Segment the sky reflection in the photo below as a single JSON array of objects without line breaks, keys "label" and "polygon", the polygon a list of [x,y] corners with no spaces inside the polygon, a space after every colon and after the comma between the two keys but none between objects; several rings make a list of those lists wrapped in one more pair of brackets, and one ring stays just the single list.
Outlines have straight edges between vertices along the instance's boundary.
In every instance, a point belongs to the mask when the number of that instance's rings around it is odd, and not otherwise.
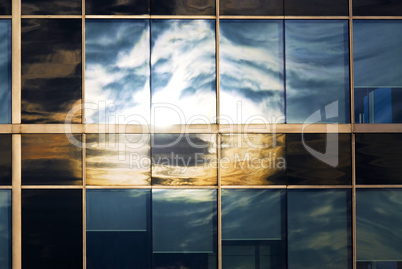
[{"label": "sky reflection", "polygon": [[4,124],[11,123],[11,20],[0,20],[0,76],[0,124]]}]

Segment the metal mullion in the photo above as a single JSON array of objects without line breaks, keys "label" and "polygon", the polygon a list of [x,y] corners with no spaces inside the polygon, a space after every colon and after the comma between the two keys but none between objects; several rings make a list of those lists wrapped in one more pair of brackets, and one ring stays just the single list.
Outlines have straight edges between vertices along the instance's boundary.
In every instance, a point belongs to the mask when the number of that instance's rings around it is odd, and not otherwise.
[{"label": "metal mullion", "polygon": [[11,19],[14,17],[11,15],[0,15],[0,19]]},{"label": "metal mullion", "polygon": [[353,19],[366,20],[402,20],[402,16],[352,16]]},{"label": "metal mullion", "polygon": [[151,15],[85,15],[85,19],[112,19],[110,20],[117,19],[150,19],[151,17]]},{"label": "metal mullion", "polygon": [[12,135],[12,269],[22,269],[22,225],[21,194],[22,193],[21,188],[21,134]]},{"label": "metal mullion", "polygon": [[402,189],[402,184],[400,185],[395,184],[385,185],[384,184],[380,185],[381,184],[375,185],[370,185],[356,184],[356,189]]},{"label": "metal mullion", "polygon": [[221,186],[222,189],[287,189],[287,185],[227,185],[225,186]]},{"label": "metal mullion", "polygon": [[290,189],[351,189],[354,187],[351,185],[288,185],[287,188]]},{"label": "metal mullion", "polygon": [[349,16],[284,16],[284,19],[287,20],[348,20],[349,18]]},{"label": "metal mullion", "polygon": [[151,185],[144,186],[138,185],[129,185],[125,186],[121,185],[110,185],[112,186],[106,185],[88,185],[85,187],[88,191],[88,189],[152,189]]},{"label": "metal mullion", "polygon": [[218,19],[229,20],[281,20],[285,19],[285,16],[256,16],[238,15],[222,15],[218,17],[220,18]]},{"label": "metal mullion", "polygon": [[82,17],[82,15],[21,15],[21,18],[24,19],[81,19]]},{"label": "metal mullion", "polygon": [[220,167],[221,151],[221,134],[218,134],[217,137],[217,175],[218,191],[217,196],[218,194],[217,205],[217,234],[218,248],[217,252],[218,260],[217,258],[218,264],[218,269],[222,269],[223,258],[222,257],[222,197],[222,190],[221,171]]},{"label": "metal mullion", "polygon": [[160,185],[153,185],[152,184],[151,189],[218,189],[218,186],[197,186],[193,185],[189,186],[177,185],[178,186],[172,185],[164,185],[166,186]]},{"label": "metal mullion", "polygon": [[216,16],[214,15],[150,15],[150,19],[192,19],[190,20],[199,19],[216,19]]},{"label": "metal mullion", "polygon": [[23,189],[82,189],[82,185],[24,185],[20,187]]}]

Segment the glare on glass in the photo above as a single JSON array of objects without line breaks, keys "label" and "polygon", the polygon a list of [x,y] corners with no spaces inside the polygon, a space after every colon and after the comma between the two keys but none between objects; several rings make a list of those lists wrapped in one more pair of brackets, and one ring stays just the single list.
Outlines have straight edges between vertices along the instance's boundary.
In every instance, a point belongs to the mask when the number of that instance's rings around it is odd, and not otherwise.
[{"label": "glare on glass", "polygon": [[11,20],[0,20],[0,124],[7,124],[11,123]]},{"label": "glare on glass", "polygon": [[11,269],[12,267],[12,251],[11,247],[13,243],[11,242],[12,238],[11,231],[12,233],[11,212],[11,190],[0,190],[0,268]]}]

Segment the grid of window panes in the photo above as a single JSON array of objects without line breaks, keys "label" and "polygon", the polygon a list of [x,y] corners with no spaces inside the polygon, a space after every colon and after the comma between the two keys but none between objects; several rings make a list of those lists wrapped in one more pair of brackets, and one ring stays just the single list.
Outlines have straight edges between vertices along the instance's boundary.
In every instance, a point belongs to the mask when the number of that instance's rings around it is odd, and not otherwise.
[{"label": "grid of window panes", "polygon": [[221,269],[304,268],[397,269],[402,268],[402,76],[402,4],[397,0],[297,0],[5,0],[0,2],[0,268],[24,269],[61,268]]}]

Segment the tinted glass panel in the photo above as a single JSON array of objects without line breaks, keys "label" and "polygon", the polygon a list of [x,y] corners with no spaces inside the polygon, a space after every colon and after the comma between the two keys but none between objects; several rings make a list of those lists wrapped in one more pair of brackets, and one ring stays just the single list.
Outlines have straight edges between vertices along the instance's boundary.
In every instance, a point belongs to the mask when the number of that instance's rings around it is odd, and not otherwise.
[{"label": "tinted glass panel", "polygon": [[172,0],[168,1],[164,0],[151,0],[151,14],[154,15],[215,15],[215,0]]},{"label": "tinted glass panel", "polygon": [[80,15],[82,10],[82,0],[21,0],[21,11],[22,15]]},{"label": "tinted glass panel", "polygon": [[152,214],[153,236],[153,268],[177,268],[200,269],[207,269],[217,268],[216,253],[216,248],[217,244],[216,239],[216,202],[216,190],[176,190],[172,189],[168,190],[154,190],[152,192]]},{"label": "tinted glass panel", "polygon": [[353,15],[356,16],[400,16],[402,13],[402,2],[398,0],[389,0],[385,1],[381,0],[353,0]]},{"label": "tinted glass panel", "polygon": [[285,134],[272,135],[267,134],[238,134],[234,135],[221,135],[221,148],[222,150],[220,163],[221,179],[222,185],[256,185],[279,184],[286,185]]},{"label": "tinted glass panel", "polygon": [[281,123],[285,122],[284,113],[283,49],[283,21],[241,20],[221,20],[220,25],[220,104],[221,122],[234,123],[238,124],[243,123],[250,123],[254,121],[272,123]]},{"label": "tinted glass panel", "polygon": [[285,0],[285,15],[312,16],[330,16],[334,15],[341,16],[348,16],[348,9],[349,7],[348,0],[333,0],[329,1],[315,0]]},{"label": "tinted glass panel", "polygon": [[0,268],[11,269],[12,264],[11,259],[12,261],[11,236],[12,229],[11,216],[11,190],[0,190]]},{"label": "tinted glass panel", "polygon": [[286,198],[284,190],[224,190],[222,192],[222,234],[223,268],[227,269],[238,268],[286,268],[286,244],[285,239],[286,235],[285,226]]},{"label": "tinted glass panel", "polygon": [[[348,22],[340,20],[327,21],[321,20],[289,20],[285,21],[286,67],[286,99],[287,105],[286,114],[288,123],[306,123],[334,122],[345,123],[350,122],[349,73],[349,63]],[[327,3],[328,1],[320,1]]]},{"label": "tinted glass panel", "polygon": [[12,183],[12,135],[10,134],[1,134],[0,137],[0,185],[11,185]]},{"label": "tinted glass panel", "polygon": [[220,14],[223,15],[283,15],[283,0],[251,0],[247,1],[241,0],[220,0]]},{"label": "tinted glass panel", "polygon": [[[22,43],[21,47],[22,67],[22,101],[22,123],[64,123],[67,114],[73,106],[81,104],[81,54],[82,38],[81,27],[82,23],[81,19],[22,19]],[[71,121],[74,123],[81,123],[81,113],[77,112]]]},{"label": "tinted glass panel", "polygon": [[82,239],[82,190],[30,190],[24,189],[22,192],[22,262],[24,269],[35,269],[40,268],[47,269],[62,268],[60,269],[82,268]]},{"label": "tinted glass panel", "polygon": [[6,124],[11,123],[11,20],[0,20],[0,124]]},{"label": "tinted glass panel", "polygon": [[[78,185],[82,184],[82,152],[80,147],[77,147],[70,143],[65,134],[23,134],[22,139],[22,184],[27,185]],[[81,135],[74,135],[74,138],[81,141]]]},{"label": "tinted glass panel", "polygon": [[117,0],[85,0],[86,10],[86,14],[91,15],[134,15],[149,14],[149,0],[127,0],[123,1]]},{"label": "tinted glass panel", "polygon": [[10,0],[2,0],[0,3],[0,14],[3,15],[11,15],[12,9],[12,1]]},{"label": "tinted glass panel", "polygon": [[291,269],[307,268],[312,269],[320,269],[324,267],[329,269],[352,268],[351,229],[351,195],[350,190],[288,190],[288,268]]},{"label": "tinted glass panel", "polygon": [[135,124],[133,123],[149,124],[150,100],[149,78],[150,74],[149,65],[149,20],[87,20],[85,29],[86,37],[85,41],[86,45],[85,97],[87,102],[92,103],[94,109],[87,109],[86,118],[86,123]]},{"label": "tinted glass panel", "polygon": [[154,134],[152,137],[152,185],[217,185],[217,180],[216,135],[212,134]]},{"label": "tinted glass panel", "polygon": [[328,185],[337,184],[344,185],[351,184],[351,138],[349,134],[316,134],[307,133],[303,134],[287,134],[287,156],[286,156],[288,175],[288,184],[293,185],[308,185],[319,184]]},{"label": "tinted glass panel", "polygon": [[87,190],[87,203],[86,208],[87,220],[87,268],[151,268],[150,221],[150,190]]},{"label": "tinted glass panel", "polygon": [[194,123],[206,123],[215,122],[216,111],[215,44],[215,21],[211,20],[152,20],[151,31],[151,73],[152,109],[155,125]]},{"label": "tinted glass panel", "polygon": [[401,167],[402,159],[402,134],[356,134],[356,184],[402,184],[402,165]]}]

